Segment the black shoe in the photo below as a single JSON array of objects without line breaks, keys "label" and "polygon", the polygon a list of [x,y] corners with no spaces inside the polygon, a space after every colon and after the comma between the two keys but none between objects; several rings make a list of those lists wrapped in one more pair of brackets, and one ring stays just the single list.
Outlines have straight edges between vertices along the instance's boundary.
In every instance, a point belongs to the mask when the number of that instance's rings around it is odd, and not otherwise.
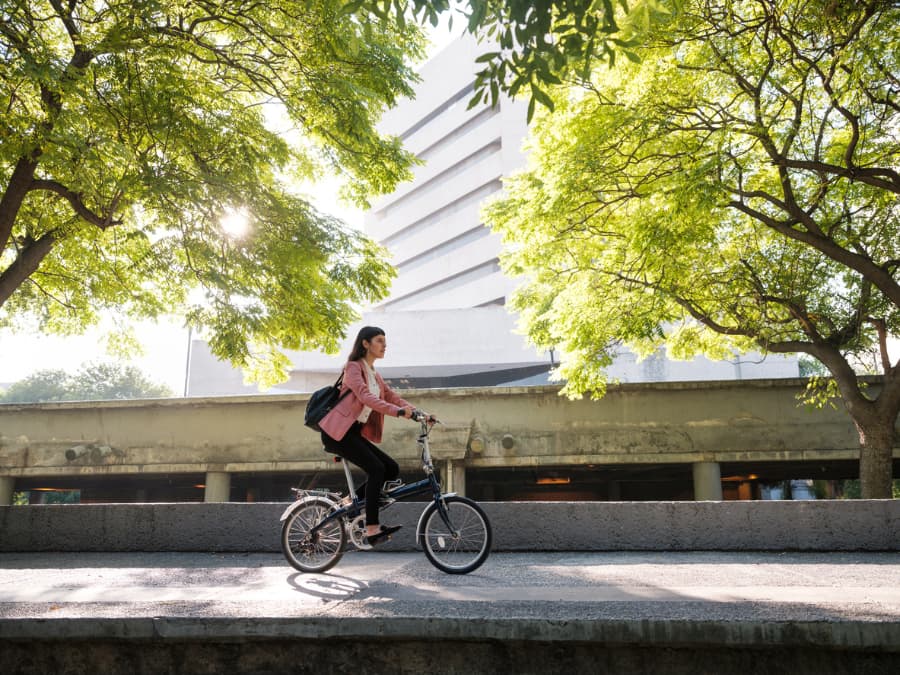
[{"label": "black shoe", "polygon": [[382,525],[380,531],[373,535],[368,535],[367,538],[368,543],[373,546],[383,541],[389,540],[392,534],[399,530],[403,526],[386,526]]}]

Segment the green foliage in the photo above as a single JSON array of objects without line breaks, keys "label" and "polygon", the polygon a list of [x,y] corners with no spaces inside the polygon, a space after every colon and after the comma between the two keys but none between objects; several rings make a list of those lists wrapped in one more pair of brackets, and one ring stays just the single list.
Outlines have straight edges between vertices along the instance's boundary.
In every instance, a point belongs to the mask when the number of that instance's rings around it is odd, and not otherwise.
[{"label": "green foliage", "polygon": [[70,375],[63,370],[41,370],[24,379],[10,385],[7,390],[0,395],[0,402],[9,403],[53,401],[69,400]]},{"label": "green foliage", "polygon": [[828,372],[824,365],[820,362],[806,355],[801,355],[799,358],[799,374],[801,377],[822,376],[827,376]]},{"label": "green foliage", "polygon": [[[805,353],[823,363],[833,377],[829,390],[812,385],[813,402],[822,403],[839,390],[863,438],[878,438],[878,457],[890,457],[888,437],[900,409],[900,364],[891,364],[885,338],[900,333],[900,220],[899,215],[900,103],[897,86],[900,51],[900,8],[894,3],[802,0],[712,3],[686,0],[676,18],[664,26],[650,26],[633,59],[593,73],[589,82],[554,89],[555,114],[541,113],[532,129],[529,169],[507,181],[505,196],[485,209],[485,218],[505,241],[504,270],[527,279],[511,301],[536,346],[557,346],[564,355],[558,374],[568,379],[563,393],[602,392],[606,379],[604,367],[622,341],[644,355],[665,344],[671,357],[720,356],[752,349],[780,353]],[[872,396],[859,384],[854,368],[875,349],[880,356],[881,394]],[[869,477],[861,466],[864,482],[878,482],[877,497],[889,494],[889,476]]]},{"label": "green foliage", "polygon": [[842,481],[842,499],[861,499],[861,488],[860,481],[857,479],[848,480]]},{"label": "green foliage", "polygon": [[94,363],[85,365],[73,375],[61,370],[43,370],[11,385],[0,397],[0,403],[20,403],[89,400],[113,400],[168,397],[173,395],[168,387],[153,382],[139,369],[133,366],[116,363]]},{"label": "green foliage", "polygon": [[810,408],[822,408],[827,405],[834,409],[837,409],[835,402],[840,396],[836,380],[826,376],[814,375],[809,377],[805,391],[796,397]]},{"label": "green foliage", "polygon": [[40,503],[45,504],[75,504],[80,503],[80,490],[50,490],[52,491],[28,492],[29,505],[37,495],[40,495]]},{"label": "green foliage", "polygon": [[[23,317],[37,320],[42,331],[78,333],[109,309],[138,320],[173,313],[210,335],[213,353],[244,368],[265,385],[282,380],[286,363],[280,349],[335,349],[357,306],[383,297],[394,273],[375,244],[322,214],[288,188],[287,179],[313,180],[333,173],[345,178],[347,195],[361,205],[406,178],[411,158],[396,139],[381,137],[374,127],[382,110],[409,92],[414,75],[406,62],[422,56],[422,35],[409,16],[434,25],[451,7],[448,0],[314,0],[310,2],[222,3],[133,1],[96,4],[79,1],[63,4],[46,1],[5,5],[0,11],[0,103],[4,110],[0,132],[0,326],[20,326]],[[538,104],[554,106],[546,90],[569,76],[588,77],[596,62],[614,64],[617,53],[637,62],[635,48],[654,26],[675,17],[682,0],[508,2],[468,0],[460,5],[469,30],[501,46],[483,57],[473,102],[497,99],[500,91],[530,96],[529,120]],[[219,222],[230,209],[243,209],[250,217],[250,233],[238,240],[225,237]],[[267,127],[265,110],[280,109],[293,125],[299,139],[291,144]]]},{"label": "green foliage", "polygon": [[75,504],[80,503],[81,495],[79,490],[43,490],[39,491],[31,491],[17,492],[13,493],[13,505],[46,504]]},{"label": "green foliage", "polygon": [[469,107],[485,102],[497,103],[500,91],[529,98],[528,121],[532,119],[538,103],[552,111],[555,103],[547,91],[567,78],[587,79],[594,68],[601,63],[613,67],[618,54],[635,63],[641,59],[634,48],[641,44],[653,27],[665,24],[678,14],[683,0],[522,0],[462,0],[452,3],[448,0],[352,0],[346,7],[347,11],[367,11],[383,20],[394,16],[403,24],[405,16],[413,16],[423,23],[437,25],[440,15],[449,12],[462,14],[467,30],[483,39],[489,47],[477,60],[484,67],[476,74],[474,95]]},{"label": "green foliage", "polygon": [[[900,329],[895,260],[900,258],[895,185],[890,183],[890,166],[898,151],[896,110],[882,100],[893,92],[880,70],[896,71],[895,57],[878,48],[897,34],[897,11],[857,16],[850,24],[828,22],[804,3],[778,3],[791,9],[782,18],[760,15],[767,3],[729,3],[730,12],[707,11],[706,3],[688,3],[678,22],[654,33],[649,46],[637,47],[641,60],[596,73],[590,86],[555,90],[556,114],[542,116],[532,130],[530,169],[507,181],[506,196],[486,209],[487,220],[505,237],[504,269],[529,278],[512,302],[537,346],[558,345],[568,357],[562,374],[589,373],[566,388],[574,394],[603,385],[599,364],[622,339],[644,353],[667,343],[671,355],[685,359],[701,352],[717,358],[733,350],[805,351],[839,369],[844,356],[869,348],[877,339],[875,318],[892,333]],[[859,130],[847,155],[851,124],[836,107],[849,108]],[[870,272],[891,269],[890,278],[873,283]],[[856,167],[865,166],[872,180],[859,180]]]},{"label": "green foliage", "polygon": [[[862,494],[860,482],[859,480],[846,480],[842,482],[842,499],[858,499],[862,498]],[[893,480],[891,488],[892,498],[896,499],[900,499],[900,480]]]},{"label": "green foliage", "polygon": [[[396,138],[382,137],[375,128],[382,111],[410,91],[415,76],[406,61],[422,56],[420,28],[345,9],[341,0],[275,1],[263,3],[134,0],[98,3],[41,1],[4,3],[0,15],[0,326],[15,326],[33,318],[45,332],[80,332],[108,310],[139,320],[173,313],[210,335],[213,353],[243,367],[254,367],[267,381],[278,380],[285,361],[276,357],[279,349],[335,348],[358,305],[384,297],[393,273],[378,246],[333,218],[318,212],[290,186],[295,180],[339,176],[358,205],[407,178],[411,158]],[[227,237],[220,222],[231,208],[247,213],[250,227],[244,236]],[[266,119],[279,115],[294,128],[289,140],[272,130]]]},{"label": "green foliage", "polygon": [[643,42],[651,28],[664,24],[674,16],[682,4],[680,0],[638,0],[629,3],[625,0],[560,0],[548,3],[528,2],[508,2],[504,0],[468,0],[471,10],[469,28],[495,41],[498,51],[485,53],[480,60],[486,65],[476,76],[476,94],[469,105],[474,106],[483,100],[496,103],[499,88],[513,96],[524,94],[530,98],[527,117],[531,121],[538,103],[552,112],[555,104],[547,89],[569,78],[587,80],[598,65],[615,66],[618,53],[635,63],[641,60],[634,48]]}]

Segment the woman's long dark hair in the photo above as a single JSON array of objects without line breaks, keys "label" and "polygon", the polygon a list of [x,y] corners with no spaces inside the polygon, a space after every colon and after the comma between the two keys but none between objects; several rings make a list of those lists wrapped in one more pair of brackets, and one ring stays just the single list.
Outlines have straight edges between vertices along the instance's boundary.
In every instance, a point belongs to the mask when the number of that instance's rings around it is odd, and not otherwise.
[{"label": "woman's long dark hair", "polygon": [[348,358],[348,362],[362,359],[366,354],[366,349],[363,345],[363,341],[370,341],[375,337],[379,335],[385,335],[385,331],[380,328],[372,326],[366,326],[361,328],[356,338],[351,352]]}]

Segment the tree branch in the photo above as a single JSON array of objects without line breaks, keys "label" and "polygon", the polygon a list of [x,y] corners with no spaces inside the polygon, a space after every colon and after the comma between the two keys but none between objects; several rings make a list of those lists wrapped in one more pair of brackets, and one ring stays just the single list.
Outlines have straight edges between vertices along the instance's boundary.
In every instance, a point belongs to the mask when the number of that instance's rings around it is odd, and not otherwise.
[{"label": "tree branch", "polygon": [[0,251],[5,250],[9,242],[16,218],[26,195],[33,181],[33,176],[37,166],[37,161],[40,155],[40,149],[35,149],[30,157],[23,157],[17,161],[4,193],[0,199]]},{"label": "tree branch", "polygon": [[707,312],[688,299],[670,290],[661,288],[659,284],[627,276],[621,272],[602,271],[625,282],[639,285],[664,294],[684,309],[694,320],[713,331],[722,335],[742,337],[748,337],[756,341],[765,352],[780,353],[807,353],[816,358],[830,370],[836,381],[846,404],[850,409],[861,410],[863,414],[871,414],[875,403],[864,396],[859,387],[856,375],[848,361],[836,346],[824,340],[813,342],[798,340],[789,340],[773,341],[753,329],[734,326],[727,326],[717,321]]},{"label": "tree branch", "polygon": [[821,161],[799,160],[780,156],[772,160],[778,167],[806,170],[819,173],[827,173],[854,181],[863,183],[889,191],[895,194],[900,194],[900,173],[892,169],[885,167],[864,168],[856,166],[845,167]]},{"label": "tree branch", "polygon": [[58,17],[62,22],[72,42],[77,46],[81,44],[80,32],[73,18],[72,12],[74,8],[74,3],[70,3],[69,7],[65,8],[59,0],[49,0],[51,5],[56,12]]},{"label": "tree branch", "polygon": [[95,225],[104,230],[115,225],[121,224],[122,220],[112,220],[112,210],[105,216],[98,215],[86,207],[79,194],[72,191],[56,181],[50,180],[35,179],[32,183],[32,189],[37,190],[45,190],[56,193],[66,199],[72,206],[75,212],[83,219],[89,223]]},{"label": "tree branch", "polygon": [[38,268],[43,259],[49,254],[56,239],[55,231],[50,231],[36,240],[27,240],[25,245],[19,252],[14,262],[0,274],[0,307],[4,304],[20,285],[26,281]]},{"label": "tree branch", "polygon": [[882,318],[874,318],[870,317],[868,320],[875,328],[878,338],[880,356],[883,371],[886,375],[891,371],[892,367],[887,346],[887,341],[888,333],[885,320]]},{"label": "tree branch", "polygon": [[826,341],[838,348],[848,343],[860,335],[862,326],[865,321],[865,313],[871,299],[872,284],[868,280],[863,279],[861,286],[859,298],[856,309],[847,322],[842,328],[834,330],[827,336]]},{"label": "tree branch", "polygon": [[832,240],[824,236],[796,229],[788,223],[782,222],[739,201],[731,201],[727,205],[755,219],[774,230],[789,238],[811,246],[833,260],[860,273],[863,277],[869,280],[897,306],[900,307],[900,286],[890,273],[867,257],[844,249]]}]

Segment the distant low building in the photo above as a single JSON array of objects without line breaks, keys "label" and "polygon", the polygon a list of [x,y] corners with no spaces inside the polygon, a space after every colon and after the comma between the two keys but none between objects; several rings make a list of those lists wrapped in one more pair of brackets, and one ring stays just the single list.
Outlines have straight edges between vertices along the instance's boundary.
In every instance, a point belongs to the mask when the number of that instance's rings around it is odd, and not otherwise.
[{"label": "distant low building", "polygon": [[[379,371],[393,386],[401,388],[429,388],[463,386],[490,386],[520,384],[534,378],[540,383],[546,383],[552,355],[529,348],[521,336],[514,333],[514,319],[502,306],[461,310],[371,312],[364,314],[362,321],[350,327],[338,353],[331,355],[315,352],[288,352],[294,366],[288,380],[268,393],[309,392],[334,381],[346,360],[357,332],[362,325],[376,325],[385,330],[388,344],[385,359],[376,364]],[[188,396],[224,395],[257,392],[257,386],[244,384],[241,372],[213,358],[204,341],[195,340],[192,345],[188,384]]]},{"label": "distant low building", "polygon": [[[266,393],[310,392],[335,380],[349,353],[356,334],[362,325],[376,325],[385,330],[388,344],[385,359],[375,364],[380,372],[395,388],[435,388],[483,386],[522,386],[547,384],[551,367],[558,364],[559,354],[532,349],[515,330],[515,319],[502,306],[458,310],[391,312],[371,312],[364,314],[362,321],[350,327],[338,353],[334,355],[312,352],[288,352],[293,366],[288,380]],[[623,351],[609,370],[610,376],[622,382],[680,381],[780,378],[798,376],[797,358],[772,355],[763,360],[759,355],[743,355],[731,361],[714,362],[701,357],[688,362],[669,360],[661,353],[639,362],[632,352]],[[189,397],[260,393],[256,385],[245,384],[241,372],[211,355],[205,341],[193,340],[187,390]]]}]

